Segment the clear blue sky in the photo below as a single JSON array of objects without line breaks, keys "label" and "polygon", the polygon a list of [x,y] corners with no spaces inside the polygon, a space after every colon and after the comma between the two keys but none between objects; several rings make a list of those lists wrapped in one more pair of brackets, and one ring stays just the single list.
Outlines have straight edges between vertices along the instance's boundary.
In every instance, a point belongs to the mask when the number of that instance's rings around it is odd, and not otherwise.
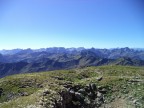
[{"label": "clear blue sky", "polygon": [[0,49],[28,48],[38,48],[55,47],[53,46],[60,47],[84,47],[88,48],[92,47],[99,48],[103,48],[126,47],[135,47],[144,48],[144,0],[0,0]]}]

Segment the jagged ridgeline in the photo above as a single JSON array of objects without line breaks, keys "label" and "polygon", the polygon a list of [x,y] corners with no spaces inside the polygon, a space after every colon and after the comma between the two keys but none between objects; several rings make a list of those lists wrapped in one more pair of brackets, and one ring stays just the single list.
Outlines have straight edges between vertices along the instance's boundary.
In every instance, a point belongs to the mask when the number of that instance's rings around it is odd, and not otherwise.
[{"label": "jagged ridgeline", "polygon": [[144,106],[144,67],[120,66],[100,66],[96,67],[87,67],[79,69],[63,70],[51,71],[47,72],[35,73],[22,74],[10,76],[5,77],[0,79],[0,108],[143,108]]},{"label": "jagged ridgeline", "polygon": [[24,73],[28,73],[46,71],[55,70],[66,69],[79,68],[89,66],[93,66],[110,65],[139,66],[144,66],[144,50],[142,49],[132,49],[125,47],[127,48],[107,49],[97,49],[93,48],[89,49],[81,48],[68,48],[57,47],[53,48],[40,49],[36,50],[29,49],[21,50],[23,49],[5,50],[1,50],[0,53],[0,77],[2,77],[15,74]]}]

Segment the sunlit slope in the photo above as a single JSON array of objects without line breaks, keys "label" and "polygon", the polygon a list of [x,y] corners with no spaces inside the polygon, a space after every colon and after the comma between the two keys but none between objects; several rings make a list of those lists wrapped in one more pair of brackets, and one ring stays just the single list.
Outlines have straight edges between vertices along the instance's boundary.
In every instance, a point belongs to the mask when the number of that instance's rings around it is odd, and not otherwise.
[{"label": "sunlit slope", "polygon": [[68,70],[62,70],[45,72],[28,74],[23,74],[10,76],[0,79],[0,108],[56,108],[60,108],[64,107],[69,108],[73,107],[74,108],[96,108],[93,106],[102,107],[107,106],[111,106],[115,108],[126,108],[128,107],[133,108],[137,107],[142,108],[144,107],[144,91],[143,93],[144,87],[144,67],[119,66],[101,66],[97,67],[90,67],[78,69]]}]

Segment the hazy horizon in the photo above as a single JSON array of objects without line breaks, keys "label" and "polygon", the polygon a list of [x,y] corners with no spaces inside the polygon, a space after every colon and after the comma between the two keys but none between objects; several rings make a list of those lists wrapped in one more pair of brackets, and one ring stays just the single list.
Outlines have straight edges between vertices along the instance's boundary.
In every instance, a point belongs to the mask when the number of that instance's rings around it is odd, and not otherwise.
[{"label": "hazy horizon", "polygon": [[30,48],[35,49],[51,47],[64,47],[68,48],[73,47],[79,47],[92,48],[90,47],[99,48],[115,48],[119,47],[121,48],[125,47],[136,48],[144,48],[144,1],[142,0],[78,0],[18,0],[1,0],[0,3],[0,49],[11,49],[20,48],[25,49]]},{"label": "hazy horizon", "polygon": [[98,49],[119,49],[124,48],[137,49],[144,49],[144,48],[138,48],[124,47],[120,47],[106,48],[102,48],[92,47],[88,48],[84,47],[47,47],[43,48],[34,48],[36,49],[30,48],[21,48],[7,49],[0,49],[0,51],[5,50],[19,50],[20,49],[25,50],[29,49],[34,50],[44,49],[51,48],[63,48],[67,49],[74,48],[80,48],[89,49],[93,48]]}]

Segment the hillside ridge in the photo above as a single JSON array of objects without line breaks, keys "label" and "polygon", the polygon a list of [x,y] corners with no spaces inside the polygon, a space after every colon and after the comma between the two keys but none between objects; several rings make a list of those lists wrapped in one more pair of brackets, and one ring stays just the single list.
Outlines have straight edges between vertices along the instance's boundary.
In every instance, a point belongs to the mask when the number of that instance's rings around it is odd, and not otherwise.
[{"label": "hillside ridge", "polygon": [[135,66],[144,66],[144,51],[140,50],[131,49],[127,47],[126,48],[108,49],[97,49],[93,48],[89,49],[81,48],[70,48],[56,47],[54,48],[39,49],[37,50],[28,49],[22,50],[23,49],[7,50],[3,50],[3,54],[0,54],[0,77],[2,77],[15,74],[24,73],[34,72],[47,71],[53,70],[68,69],[85,67],[90,66],[112,65],[116,65]]}]

